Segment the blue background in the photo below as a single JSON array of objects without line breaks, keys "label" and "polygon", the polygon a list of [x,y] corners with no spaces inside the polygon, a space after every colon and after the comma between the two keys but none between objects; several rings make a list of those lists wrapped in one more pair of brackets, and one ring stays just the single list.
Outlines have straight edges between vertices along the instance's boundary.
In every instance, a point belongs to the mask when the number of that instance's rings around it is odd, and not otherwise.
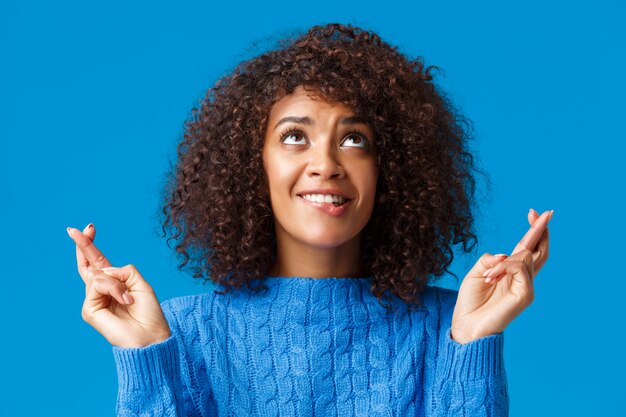
[{"label": "blue background", "polygon": [[[273,46],[273,41],[291,32],[335,20],[372,29],[411,57],[419,55],[445,70],[436,80],[474,123],[476,155],[494,185],[482,202],[478,219],[479,245],[476,253],[455,259],[453,269],[461,279],[482,252],[509,252],[528,227],[526,214],[530,206],[540,211],[552,209],[550,259],[535,280],[535,302],[506,329],[505,352],[512,416],[616,416],[625,407],[616,399],[624,393],[624,305],[625,275],[622,268],[624,131],[624,9],[615,2],[525,1],[516,3],[411,1],[406,3],[324,2],[239,4],[130,2],[58,1],[0,1],[0,181],[2,316],[0,376],[0,416],[113,416],[118,384],[110,344],[80,318],[85,287],[76,270],[74,246],[64,230],[68,226],[80,228],[93,221],[98,231],[95,241],[115,265],[135,264],[157,292],[160,300],[209,290],[177,270],[173,253],[157,235],[160,196],[169,162],[173,161],[184,121],[211,85],[241,61]],[[447,279],[440,285],[459,289],[455,280]]]}]

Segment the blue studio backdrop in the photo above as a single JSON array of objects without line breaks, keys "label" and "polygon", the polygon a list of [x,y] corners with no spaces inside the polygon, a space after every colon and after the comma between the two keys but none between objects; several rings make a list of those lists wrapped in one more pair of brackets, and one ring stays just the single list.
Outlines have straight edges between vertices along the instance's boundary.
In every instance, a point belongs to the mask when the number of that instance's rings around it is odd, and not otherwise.
[{"label": "blue studio backdrop", "polygon": [[177,259],[160,236],[159,213],[165,175],[174,159],[183,124],[211,85],[241,61],[275,46],[273,41],[316,24],[344,22],[370,29],[411,57],[423,56],[426,64],[440,66],[435,80],[474,125],[474,148],[480,167],[488,173],[493,187],[479,189],[481,198],[477,220],[479,243],[474,254],[456,257],[452,267],[460,281],[447,276],[439,285],[458,289],[462,278],[483,252],[510,252],[528,227],[526,214],[531,206],[539,211],[555,209],[550,226],[550,259],[535,279],[535,302],[505,330],[505,356],[512,416],[622,416],[625,367],[623,309],[626,283],[622,267],[623,205],[624,103],[625,90],[624,9],[617,1],[424,2],[272,2],[234,3],[133,1],[58,1],[0,0],[0,213],[2,221],[1,250],[0,416],[113,416],[118,382],[110,344],[80,318],[85,289],[76,269],[75,248],[64,229],[69,226],[81,229],[92,221],[97,229],[96,243],[115,265],[135,264],[162,300],[211,290],[177,268]]}]

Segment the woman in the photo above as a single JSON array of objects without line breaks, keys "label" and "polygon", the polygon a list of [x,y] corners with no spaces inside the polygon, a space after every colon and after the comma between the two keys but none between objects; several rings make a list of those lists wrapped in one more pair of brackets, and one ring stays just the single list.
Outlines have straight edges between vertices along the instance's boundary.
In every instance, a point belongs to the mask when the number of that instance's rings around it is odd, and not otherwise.
[{"label": "woman", "polygon": [[82,317],[112,343],[119,377],[118,415],[403,415],[507,415],[508,396],[503,357],[503,330],[533,300],[533,279],[548,257],[548,213],[528,213],[529,230],[510,256],[483,254],[466,276],[458,292],[427,285],[445,273],[453,259],[451,245],[461,243],[467,253],[477,244],[472,228],[473,164],[462,119],[431,82],[430,67],[425,69],[420,59],[411,61],[374,34],[348,25],[330,24],[311,28],[304,36],[242,64],[212,88],[188,124],[178,152],[179,161],[166,194],[164,229],[178,240],[176,250],[198,278],[214,281],[218,290],[196,296],[178,297],[160,304],[150,286],[132,264],[116,269],[94,245],[95,228],[67,229],[77,246],[78,268],[87,288]]}]

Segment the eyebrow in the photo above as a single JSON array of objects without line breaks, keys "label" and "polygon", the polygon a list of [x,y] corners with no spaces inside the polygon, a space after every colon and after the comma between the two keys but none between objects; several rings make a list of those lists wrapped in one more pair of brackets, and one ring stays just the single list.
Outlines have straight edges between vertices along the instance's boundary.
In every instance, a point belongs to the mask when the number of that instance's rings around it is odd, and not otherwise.
[{"label": "eyebrow", "polygon": [[[298,124],[313,125],[314,123],[312,119],[306,116],[303,117],[289,116],[283,118],[276,123],[274,130],[276,130],[279,125],[289,122],[293,122]],[[357,116],[351,116],[349,117],[345,117],[340,120],[340,124],[344,125],[349,124],[367,124],[364,118]]]}]

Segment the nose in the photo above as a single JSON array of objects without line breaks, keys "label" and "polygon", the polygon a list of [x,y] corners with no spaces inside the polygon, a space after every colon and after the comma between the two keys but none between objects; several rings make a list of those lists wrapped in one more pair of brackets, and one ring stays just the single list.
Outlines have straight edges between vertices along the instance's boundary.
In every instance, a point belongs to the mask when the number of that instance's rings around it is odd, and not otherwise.
[{"label": "nose", "polygon": [[321,145],[316,150],[312,150],[312,156],[307,167],[307,175],[310,177],[320,177],[320,179],[325,180],[335,178],[339,179],[344,177],[345,173],[343,168],[340,164],[334,151],[331,147],[319,144]]}]

